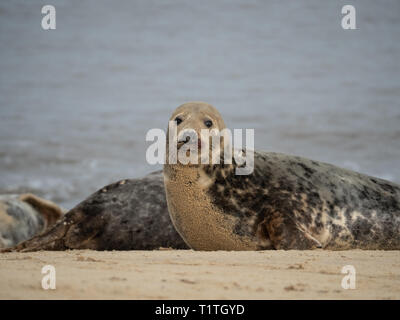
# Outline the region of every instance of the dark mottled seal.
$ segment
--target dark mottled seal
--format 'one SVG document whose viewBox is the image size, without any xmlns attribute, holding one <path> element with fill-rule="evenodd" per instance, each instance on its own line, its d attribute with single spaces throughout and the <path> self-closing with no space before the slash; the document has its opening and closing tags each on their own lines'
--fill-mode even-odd
<svg viewBox="0 0 400 320">
<path fill-rule="evenodd" d="M 65 214 L 65 216 L 51 228 L 42 234 L 20 244 L 12 250 L 19 251 L 56 250 L 79 249 L 108 250 L 145 250 L 157 249 L 161 247 L 182 248 L 188 248 L 174 228 L 169 217 L 165 196 L 162 173 L 158 171 L 141 179 L 126 179 L 106 186 L 99 190 Z"/>
<path fill-rule="evenodd" d="M 63 214 L 62 209 L 52 202 L 41 198 L 31 194 L 24 194 L 20 195 L 0 195 L 0 248 L 5 248 L 14 246 L 22 241 L 29 239 L 35 235 L 42 232 L 53 225 Z"/>
<path fill-rule="evenodd" d="M 400 186 L 391 182 L 361 174 L 332 165 L 295 156 L 269 152 L 255 152 L 254 171 L 249 175 L 235 175 L 236 163 L 225 165 L 221 154 L 221 164 L 214 165 L 178 164 L 164 164 L 164 175 L 168 206 L 171 217 L 177 230 L 191 248 L 201 250 L 247 250 L 270 249 L 311 249 L 315 248 L 334 249 L 400 249 Z M 195 102 L 181 105 L 170 118 L 178 122 L 178 136 L 180 131 L 190 128 L 199 132 L 212 122 L 211 128 L 222 130 L 225 126 L 221 116 L 215 108 L 205 103 Z"/>
</svg>

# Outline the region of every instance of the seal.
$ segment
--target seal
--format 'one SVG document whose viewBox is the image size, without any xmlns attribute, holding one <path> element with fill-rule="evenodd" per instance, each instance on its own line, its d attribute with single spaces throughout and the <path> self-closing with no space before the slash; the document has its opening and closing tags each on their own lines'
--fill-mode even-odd
<svg viewBox="0 0 400 320">
<path fill-rule="evenodd" d="M 178 249 L 187 248 L 186 244 L 175 230 L 169 217 L 165 195 L 162 171 L 157 171 L 141 179 L 125 179 L 106 186 L 97 191 L 65 214 L 63 218 L 47 231 L 8 250 L 2 251 L 20 251 L 25 252 L 43 250 L 54 250 L 59 251 L 71 249 L 116 250 L 149 250 L 167 247 Z"/>
<path fill-rule="evenodd" d="M 169 138 L 167 138 L 167 161 L 164 167 L 164 180 L 169 211 L 173 224 L 188 246 L 197 250 L 223 250 L 312 249 L 319 248 L 337 250 L 356 249 L 400 249 L 400 186 L 391 182 L 348 170 L 329 164 L 300 157 L 278 153 L 254 151 L 254 171 L 248 175 L 236 175 L 235 170 L 240 166 L 234 159 L 232 164 L 224 163 L 223 147 L 220 152 L 220 164 L 169 163 Z M 181 133 L 190 128 L 200 136 L 200 130 L 205 128 L 223 130 L 225 125 L 219 112 L 212 106 L 203 102 L 191 102 L 182 105 L 175 110 L 170 120 L 177 123 L 178 150 L 189 141 L 180 139 Z"/>
<path fill-rule="evenodd" d="M 20 242 L 29 239 L 35 235 L 42 232 L 53 225 L 63 214 L 63 210 L 54 203 L 31 194 L 24 194 L 20 195 L 0 195 L 0 248 L 5 248 L 14 246 Z"/>
</svg>

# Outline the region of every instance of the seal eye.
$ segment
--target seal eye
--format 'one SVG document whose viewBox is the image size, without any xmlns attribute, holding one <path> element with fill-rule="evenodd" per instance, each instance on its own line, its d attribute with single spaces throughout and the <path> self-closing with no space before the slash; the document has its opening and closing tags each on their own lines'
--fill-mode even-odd
<svg viewBox="0 0 400 320">
<path fill-rule="evenodd" d="M 183 120 L 179 117 L 175 118 L 175 121 L 178 126 L 182 121 Z"/>
<path fill-rule="evenodd" d="M 207 126 L 206 127 L 210 128 L 213 124 L 211 120 L 207 120 L 203 123 Z"/>
</svg>

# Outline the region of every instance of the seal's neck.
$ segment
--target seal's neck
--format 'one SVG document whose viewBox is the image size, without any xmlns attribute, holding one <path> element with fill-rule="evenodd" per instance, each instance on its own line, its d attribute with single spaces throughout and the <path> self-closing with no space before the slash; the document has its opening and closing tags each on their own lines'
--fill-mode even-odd
<svg viewBox="0 0 400 320">
<path fill-rule="evenodd" d="M 219 164 L 183 164 L 179 163 L 169 164 L 168 151 L 167 152 L 167 160 L 164 166 L 164 175 L 165 179 L 173 181 L 179 180 L 180 182 L 184 183 L 184 181 L 189 184 L 200 180 L 202 186 L 204 187 L 203 180 L 208 180 L 207 186 L 208 185 L 219 177 L 226 177 L 231 174 L 234 173 L 237 167 L 242 167 L 243 165 L 239 165 L 234 158 L 229 162 L 233 163 L 225 163 L 225 159 L 223 149 L 221 149 L 219 155 Z"/>
<path fill-rule="evenodd" d="M 182 189 L 188 188 L 193 189 L 198 189 L 203 191 L 207 191 L 215 182 L 222 180 L 232 173 L 235 169 L 235 165 L 228 165 L 221 163 L 223 164 L 205 165 L 198 165 L 166 164 L 164 166 L 164 176 L 165 182 L 171 182 L 169 183 L 179 184 Z"/>
</svg>

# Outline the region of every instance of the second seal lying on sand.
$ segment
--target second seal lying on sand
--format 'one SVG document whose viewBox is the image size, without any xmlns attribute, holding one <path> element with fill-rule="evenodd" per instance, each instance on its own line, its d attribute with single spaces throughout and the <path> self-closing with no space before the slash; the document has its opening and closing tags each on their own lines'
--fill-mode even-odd
<svg viewBox="0 0 400 320">
<path fill-rule="evenodd" d="M 209 165 L 199 164 L 164 164 L 164 178 L 169 212 L 175 226 L 179 233 L 191 248 L 201 250 L 244 250 L 267 249 L 311 249 L 315 248 L 336 249 L 400 249 L 400 186 L 391 182 L 365 175 L 324 163 L 289 155 L 266 152 L 254 152 L 254 171 L 249 175 L 235 175 L 236 164 L 224 164 L 221 153 L 221 164 Z M 202 102 L 191 102 L 178 107 L 170 119 L 177 122 L 178 149 L 189 140 L 179 140 L 180 134 L 187 129 L 193 129 L 201 137 L 201 129 L 224 129 L 225 125 L 218 111 L 210 105 Z"/>
<path fill-rule="evenodd" d="M 157 249 L 161 247 L 170 247 L 178 249 L 187 247 L 184 242 L 174 228 L 169 217 L 167 207 L 162 176 L 161 172 L 155 172 L 141 179 L 128 179 L 117 182 L 104 187 L 90 196 L 68 212 L 54 226 L 43 233 L 21 243 L 16 248 L 11 248 L 7 251 L 24 251 L 82 249 L 105 250 L 146 250 Z"/>
<path fill-rule="evenodd" d="M 4 248 L 11 247 L 38 234 L 51 227 L 56 221 L 62 217 L 63 213 L 62 209 L 52 202 L 28 193 L 29 194 L 15 195 L 0 195 L 0 248 Z"/>
</svg>

